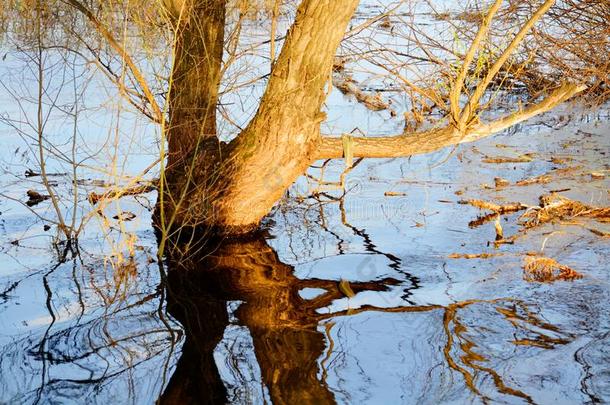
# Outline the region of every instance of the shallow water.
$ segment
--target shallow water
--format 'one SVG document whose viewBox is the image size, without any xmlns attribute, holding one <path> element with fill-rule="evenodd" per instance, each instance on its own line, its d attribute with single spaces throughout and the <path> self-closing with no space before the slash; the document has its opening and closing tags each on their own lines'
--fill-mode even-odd
<svg viewBox="0 0 610 405">
<path fill-rule="evenodd" d="M 78 255 L 53 253 L 39 221 L 10 201 L 2 201 L 2 265 L 0 269 L 0 403 L 151 403 L 159 398 L 174 402 L 219 400 L 237 403 L 335 402 L 340 403 L 596 403 L 610 400 L 609 244 L 588 229 L 608 232 L 608 225 L 579 218 L 576 224 L 550 224 L 531 230 L 513 244 L 494 247 L 494 221 L 472 228 L 468 223 L 484 213 L 458 200 L 474 198 L 497 202 L 518 201 L 531 205 L 550 190 L 569 189 L 559 194 L 596 206 L 608 206 L 609 125 L 607 115 L 575 115 L 559 130 L 543 125 L 522 126 L 508 133 L 430 156 L 360 162 L 348 176 L 346 196 L 339 200 L 310 195 L 315 184 L 302 177 L 266 222 L 264 232 L 248 240 L 208 241 L 203 249 L 182 260 L 169 259 L 162 267 L 154 261 L 156 242 L 150 226 L 150 214 L 132 198 L 123 203 L 139 216 L 130 226 L 137 233 L 139 246 L 133 271 L 114 272 L 104 260 L 104 242 L 92 236 L 81 241 Z M 538 251 L 582 273 L 582 280 L 542 283 L 525 281 L 522 266 L 526 252 Z M 513 182 L 570 166 L 575 170 L 553 175 L 551 183 L 494 188 L 494 176 Z M 515 156 L 532 151 L 537 155 L 528 163 L 487 164 L 484 156 Z M 505 236 L 519 232 L 518 212 L 502 217 Z M 503 253 L 488 259 L 450 259 L 450 253 Z M 343 164 L 338 160 L 327 167 L 325 180 L 337 180 Z M 338 286 L 341 280 L 347 280 L 354 296 Z M 591 172 L 606 173 L 606 178 L 591 178 Z M 11 189 L 17 196 L 24 191 L 13 183 Z M 405 195 L 384 196 L 388 190 Z M 549 123 L 559 115 L 542 118 Z"/>
<path fill-rule="evenodd" d="M 206 240 L 186 257 L 168 257 L 164 263 L 156 262 L 157 242 L 150 222 L 156 194 L 125 198 L 104 210 L 107 219 L 125 210 L 137 215 L 133 220 L 108 226 L 96 216 L 87 226 L 77 246 L 53 245 L 53 234 L 35 214 L 53 217 L 49 201 L 33 206 L 34 214 L 12 198 L 24 202 L 26 189 L 41 189 L 38 178 L 25 178 L 23 172 L 36 164 L 12 129 L 1 126 L 0 271 L 0 404 L 63 403 L 146 404 L 161 400 L 170 403 L 391 403 L 414 404 L 461 403 L 520 403 L 561 404 L 610 402 L 610 241 L 590 231 L 610 232 L 610 225 L 582 218 L 545 225 L 522 233 L 518 213 L 501 216 L 505 237 L 520 235 L 513 244 L 495 245 L 494 220 L 470 224 L 488 212 L 458 202 L 469 199 L 538 205 L 538 197 L 552 192 L 593 206 L 610 206 L 610 118 L 607 107 L 585 114 L 566 107 L 488 139 L 424 156 L 360 161 L 346 178 L 345 191 L 301 177 L 266 221 L 260 233 L 245 240 Z M 122 111 L 120 128 L 131 142 L 98 154 L 103 145 L 113 143 L 114 105 L 105 110 L 84 110 L 79 128 L 79 154 L 95 154 L 100 167 L 113 155 L 123 165 L 117 173 L 97 172 L 87 167 L 79 168 L 82 178 L 124 181 L 120 175 L 137 173 L 155 160 L 158 152 L 152 127 Z M 357 128 L 368 135 L 402 132 L 403 122 L 385 112 L 373 113 L 334 90 L 326 103 L 328 118 L 322 129 L 327 133 L 349 132 Z M 552 258 L 583 275 L 575 281 L 529 282 L 524 279 L 523 263 L 532 252 Z M 222 97 L 227 106 L 238 99 L 231 113 L 240 125 L 248 121 L 263 89 L 261 82 Z M 70 122 L 51 120 L 47 136 L 69 152 Z M 135 235 L 135 260 L 114 268 L 122 234 Z M 372 87 L 383 83 L 372 66 L 360 66 L 353 75 Z M 337 183 L 345 165 L 339 159 L 324 166 L 324 181 Z M 530 162 L 496 164 L 483 162 L 488 157 L 517 157 L 533 152 Z M 354 22 L 383 10 L 382 2 L 366 1 Z M 92 107 L 112 99 L 94 79 Z M 22 82 L 20 64 L 9 57 L 2 67 Z M 514 182 L 549 173 L 549 183 L 518 186 Z M 59 193 L 72 190 L 70 176 L 54 176 Z M 397 110 L 410 108 L 402 94 L 387 92 Z M 454 259 L 451 254 L 495 254 L 488 259 Z M 230 139 L 236 129 L 225 123 L 221 134 Z M 67 171 L 56 160 L 49 162 L 51 172 Z M 254 68 L 241 76 L 244 82 L 261 74 Z M 506 179 L 511 185 L 497 189 L 494 177 Z M 5 102 L 7 112 L 19 113 L 16 105 Z M 419 17 L 424 24 L 437 24 L 427 16 Z M 321 176 L 320 168 L 311 168 L 310 176 Z M 91 181 L 82 190 L 97 190 Z M 81 193 L 85 211 L 91 208 Z"/>
</svg>

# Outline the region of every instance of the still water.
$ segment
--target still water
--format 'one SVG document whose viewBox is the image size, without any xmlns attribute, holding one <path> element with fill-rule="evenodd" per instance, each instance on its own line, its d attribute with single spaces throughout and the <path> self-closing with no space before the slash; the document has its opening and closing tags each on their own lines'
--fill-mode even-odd
<svg viewBox="0 0 610 405">
<path fill-rule="evenodd" d="M 246 239 L 201 239 L 184 254 L 158 263 L 149 209 L 155 202 L 155 194 L 124 199 L 122 208 L 137 214 L 126 226 L 137 236 L 135 261 L 117 270 L 108 265 L 107 241 L 93 235 L 84 238 L 77 249 L 52 248 L 39 219 L 6 198 L 0 202 L 1 257 L 0 266 L 0 403 L 235 403 L 393 403 L 416 404 L 459 403 L 601 403 L 610 401 L 610 275 L 608 238 L 590 231 L 610 232 L 609 224 L 582 218 L 560 221 L 523 232 L 518 219 L 523 212 L 502 215 L 500 221 L 505 237 L 520 234 L 513 244 L 495 245 L 494 222 L 470 223 L 486 212 L 458 201 L 472 199 L 537 206 L 539 197 L 550 192 L 599 207 L 609 206 L 610 125 L 606 114 L 585 115 L 574 112 L 560 119 L 559 112 L 542 118 L 537 125 L 521 126 L 499 136 L 429 156 L 360 162 L 347 177 L 346 192 L 324 189 L 304 176 L 266 221 L 261 232 Z M 524 259 L 533 252 L 550 257 L 584 275 L 581 279 L 548 283 L 525 281 L 523 270 Z M 484 163 L 491 157 L 521 156 L 532 152 L 532 161 L 517 163 Z M 337 182 L 344 165 L 341 161 L 327 163 L 324 180 Z M 4 189 L 16 196 L 24 196 L 24 186 L 4 176 Z M 549 173 L 550 181 L 518 187 L 514 182 Z M 451 254 L 493 254 L 487 258 L 450 258 Z M 509 181 L 509 186 L 495 187 L 495 176 Z M 309 174 L 315 178 L 321 171 L 312 167 Z"/>
<path fill-rule="evenodd" d="M 28 145 L 9 128 L 0 126 L 0 404 L 47 404 L 258 403 L 421 404 L 505 403 L 570 404 L 610 402 L 610 224 L 586 218 L 565 218 L 524 231 L 518 220 L 523 211 L 496 216 L 460 201 L 475 199 L 500 204 L 519 202 L 535 209 L 541 196 L 552 193 L 596 207 L 610 207 L 610 119 L 607 106 L 592 113 L 564 108 L 494 137 L 425 156 L 360 161 L 347 176 L 344 187 L 336 186 L 345 167 L 343 161 L 319 162 L 295 184 L 256 234 L 244 239 L 198 238 L 180 254 L 157 260 L 157 240 L 150 222 L 156 193 L 124 198 L 90 221 L 77 246 L 53 245 L 54 230 L 36 216 L 53 216 L 48 200 L 28 209 L 24 205 L 27 189 L 40 189 L 39 178 L 24 176 L 25 171 L 36 167 Z M 82 74 L 94 97 L 84 100 L 77 130 L 79 153 L 98 159 L 79 168 L 84 191 L 96 190 L 100 179 L 120 182 L 154 162 L 159 153 L 151 125 L 128 117 L 99 112 L 97 106 L 117 101 L 85 66 Z M 337 134 L 358 129 L 367 135 L 401 133 L 404 124 L 387 113 L 372 113 L 333 90 L 326 104 L 328 116 L 322 131 Z M 524 263 L 534 254 L 554 259 L 583 275 L 574 281 L 531 282 L 524 273 Z M 223 105 L 233 105 L 232 120 L 241 126 L 249 120 L 265 87 L 259 84 L 223 95 Z M 14 84 L 21 99 L 29 94 L 23 62 L 10 57 L 0 65 L 5 82 Z M 63 119 L 50 120 L 47 137 L 63 153 L 70 153 L 71 124 Z M 71 178 L 56 160 L 48 161 L 56 191 L 72 190 Z M 121 235 L 129 235 L 134 258 L 116 267 Z M 371 65 L 353 75 L 373 88 L 384 85 Z M 417 15 L 419 25 L 430 25 L 432 39 L 450 32 L 435 29 L 442 22 Z M 4 113 L 21 118 L 21 106 L 0 97 Z M 380 13 L 365 2 L 354 23 Z M 409 110 L 405 97 L 397 92 L 391 96 L 395 109 Z M 113 158 L 123 165 L 121 173 L 100 172 Z M 498 223 L 509 243 L 495 244 Z M 225 125 L 220 134 L 229 139 L 236 129 Z M 85 195 L 81 197 L 84 215 L 91 211 Z M 395 40 L 379 29 L 380 43 Z M 545 180 L 516 185 L 542 175 Z M 242 72 L 239 77 L 246 83 L 252 78 Z M 484 253 L 489 257 L 463 258 Z"/>
</svg>

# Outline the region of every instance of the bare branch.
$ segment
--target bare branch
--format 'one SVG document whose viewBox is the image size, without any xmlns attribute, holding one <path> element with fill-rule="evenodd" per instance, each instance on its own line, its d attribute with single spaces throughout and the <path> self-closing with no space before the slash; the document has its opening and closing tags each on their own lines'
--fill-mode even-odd
<svg viewBox="0 0 610 405">
<path fill-rule="evenodd" d="M 474 92 L 470 98 L 467 104 L 461 112 L 458 126 L 462 129 L 475 117 L 475 112 L 479 104 L 481 98 L 489 86 L 491 82 L 511 55 L 523 40 L 525 36 L 533 26 L 550 8 L 555 2 L 555 0 L 546 0 L 540 7 L 521 28 L 499 58 L 491 67 L 482 81 L 477 86 Z"/>
<path fill-rule="evenodd" d="M 459 117 L 460 113 L 459 100 L 465 80 L 467 76 L 469 68 L 477 51 L 480 47 L 482 40 L 488 32 L 492 19 L 502 4 L 502 0 L 496 0 L 485 17 L 465 57 L 461 68 L 451 90 L 450 99 L 451 111 L 453 120 L 457 123 L 460 121 Z"/>
<path fill-rule="evenodd" d="M 539 102 L 534 104 L 523 110 L 489 123 L 481 123 L 470 128 L 464 134 L 450 125 L 440 129 L 434 129 L 414 134 L 408 134 L 389 137 L 352 137 L 353 157 L 387 158 L 408 156 L 429 153 L 448 146 L 474 141 L 492 135 L 539 114 L 546 112 L 577 94 L 585 90 L 587 86 L 572 84 L 564 84 Z M 336 137 L 323 137 L 315 159 L 343 158 L 343 139 Z"/>
<path fill-rule="evenodd" d="M 124 48 L 104 26 L 87 7 L 77 0 L 63 0 L 67 3 L 83 14 L 95 27 L 98 32 L 105 38 L 108 43 L 121 57 L 133 75 L 135 79 L 141 87 L 144 94 L 151 106 L 157 122 L 163 122 L 163 113 L 147 83 L 146 79 L 129 54 Z"/>
</svg>

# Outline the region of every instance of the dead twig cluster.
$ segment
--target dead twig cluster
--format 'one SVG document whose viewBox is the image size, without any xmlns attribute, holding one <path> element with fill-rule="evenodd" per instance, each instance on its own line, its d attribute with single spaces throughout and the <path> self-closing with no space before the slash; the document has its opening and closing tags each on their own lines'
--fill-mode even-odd
<svg viewBox="0 0 610 405">
<path fill-rule="evenodd" d="M 577 217 L 594 219 L 600 222 L 610 222 L 610 207 L 595 207 L 554 194 L 546 195 L 540 197 L 540 206 L 531 208 L 525 213 L 521 217 L 522 224 L 526 229 L 535 227 L 547 223 L 560 220 L 567 220 L 577 218 Z"/>
</svg>

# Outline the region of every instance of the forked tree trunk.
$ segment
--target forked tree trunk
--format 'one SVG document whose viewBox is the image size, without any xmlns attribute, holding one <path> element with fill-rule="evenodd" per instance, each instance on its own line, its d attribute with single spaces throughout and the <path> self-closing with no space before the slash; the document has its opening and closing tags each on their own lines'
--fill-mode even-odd
<svg viewBox="0 0 610 405">
<path fill-rule="evenodd" d="M 212 128 L 209 118 L 203 117 L 205 125 L 200 125 L 189 111 L 200 111 L 211 113 L 212 97 L 201 93 L 217 94 L 218 79 L 216 75 L 189 68 L 189 64 L 197 64 L 203 59 L 216 60 L 196 53 L 222 45 L 222 36 L 218 34 L 222 18 L 208 18 L 209 27 L 204 20 L 204 32 L 212 32 L 198 39 L 199 28 L 191 22 L 187 23 L 178 39 L 178 57 L 186 58 L 177 62 L 172 78 L 176 89 L 172 103 L 172 128 L 169 139 L 170 162 L 178 161 L 178 155 L 188 166 L 192 163 L 193 171 L 178 170 L 169 172 L 170 195 L 167 199 L 175 203 L 166 206 L 175 215 L 175 225 L 208 225 L 232 232 L 243 232 L 256 227 L 290 185 L 304 172 L 314 159 L 320 141 L 319 126 L 326 116 L 320 110 L 325 99 L 335 53 L 359 0 L 305 0 L 299 6 L 295 21 L 288 33 L 255 117 L 237 138 L 227 146 L 208 141 L 198 128 Z M 224 9 L 224 1 L 203 1 Z M 214 63 L 208 63 L 203 66 L 219 70 L 220 66 Z M 182 200 L 177 196 L 184 190 L 188 196 Z M 191 154 L 198 143 L 202 146 L 196 154 Z"/>
<path fill-rule="evenodd" d="M 333 57 L 360 0 L 302 0 L 294 22 L 287 35 L 280 54 L 274 66 L 258 110 L 253 119 L 237 138 L 228 144 L 220 144 L 215 136 L 215 115 L 220 79 L 226 0 L 172 0 L 188 11 L 188 16 L 179 19 L 175 61 L 170 96 L 171 126 L 169 132 L 169 153 L 166 192 L 162 193 L 161 218 L 166 227 L 213 227 L 228 233 L 242 233 L 254 229 L 293 182 L 317 159 L 343 157 L 344 142 L 338 138 L 321 138 L 319 128 L 326 115 L 320 111 L 329 90 Z M 545 99 L 490 123 L 480 123 L 475 119 L 480 97 L 494 76 L 533 25 L 553 4 L 555 0 L 546 0 L 521 28 L 486 77 L 477 87 L 466 108 L 453 107 L 456 123 L 450 123 L 444 128 L 408 135 L 384 138 L 353 138 L 346 143 L 355 157 L 397 157 L 430 152 L 451 145 L 472 141 L 490 135 L 548 110 L 583 90 L 585 86 L 565 84 L 551 92 Z M 452 97 L 458 101 L 462 90 L 458 80 Z M 475 40 L 469 52 L 474 55 L 479 45 Z M 470 58 L 465 58 L 463 70 L 467 71 Z M 480 35 L 484 36 L 486 24 L 482 24 Z M 493 17 L 493 8 L 486 21 Z M 496 0 L 497 9 L 503 1 Z"/>
<path fill-rule="evenodd" d="M 229 228 L 246 228 L 257 224 L 263 216 L 267 214 L 289 186 L 306 170 L 313 160 L 320 140 L 319 125 L 326 117 L 320 110 L 326 98 L 334 56 L 348 24 L 358 4 L 358 0 L 304 0 L 299 8 L 295 22 L 289 32 L 280 55 L 274 66 L 267 88 L 255 117 L 235 141 L 229 147 L 230 164 L 223 166 L 222 191 L 212 202 L 216 223 Z"/>
</svg>

